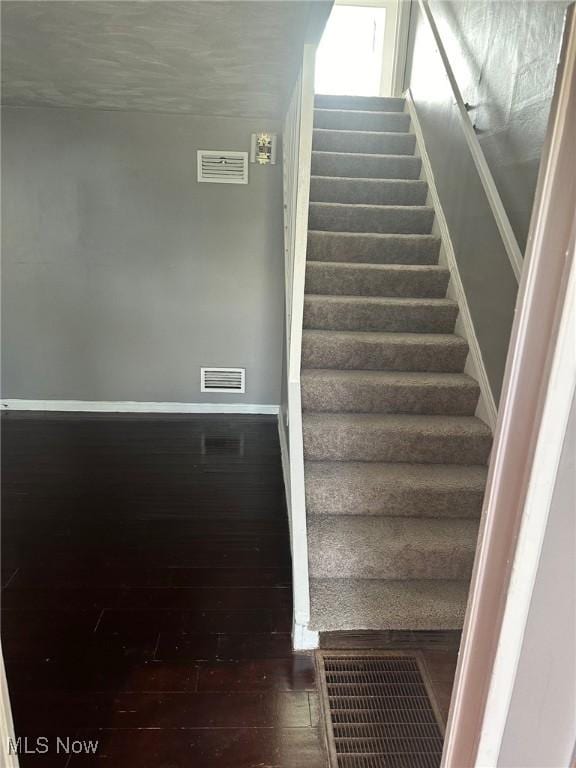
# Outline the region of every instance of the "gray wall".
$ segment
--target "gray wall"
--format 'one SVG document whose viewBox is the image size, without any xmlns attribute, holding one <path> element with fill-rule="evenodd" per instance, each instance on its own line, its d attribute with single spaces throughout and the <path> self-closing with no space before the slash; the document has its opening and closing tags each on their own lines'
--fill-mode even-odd
<svg viewBox="0 0 576 768">
<path fill-rule="evenodd" d="M 196 149 L 248 150 L 251 131 L 281 129 L 273 121 L 62 109 L 4 108 L 2 124 L 3 198 L 2 203 L 3 297 L 3 398 L 155 401 L 279 403 L 283 318 L 282 167 L 251 167 L 248 186 L 196 183 Z M 200 394 L 200 365 L 246 366 L 247 395 Z"/>
<path fill-rule="evenodd" d="M 576 739 L 576 582 L 574 570 L 576 559 L 575 475 L 576 463 L 576 402 L 573 402 L 559 467 L 535 585 L 533 593 L 512 697 L 498 763 L 503 768 L 557 768 L 570 765 Z"/>
<path fill-rule="evenodd" d="M 469 0 L 461 2 L 431 2 L 431 8 L 464 99 L 478 108 L 471 113 L 479 130 L 478 135 L 521 248 L 525 246 L 534 194 L 540 153 L 547 123 L 561 39 L 565 2 L 490 2 L 486 0 Z M 459 114 L 451 96 L 451 90 L 426 23 L 413 2 L 408 78 L 422 126 L 437 185 L 453 240 L 460 271 L 490 382 L 497 402 L 500 393 L 517 289 L 516 282 L 462 132 Z"/>
<path fill-rule="evenodd" d="M 528 0 L 490 2 L 474 0 L 433 2 L 432 9 L 464 99 L 474 107 L 471 116 L 477 127 L 478 137 L 521 248 L 525 249 L 541 153 L 554 86 L 565 12 L 568 2 Z"/>
</svg>

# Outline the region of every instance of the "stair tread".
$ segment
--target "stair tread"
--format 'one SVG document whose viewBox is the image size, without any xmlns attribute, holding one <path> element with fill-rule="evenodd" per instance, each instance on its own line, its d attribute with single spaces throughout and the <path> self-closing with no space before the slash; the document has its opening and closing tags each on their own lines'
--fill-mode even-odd
<svg viewBox="0 0 576 768">
<path fill-rule="evenodd" d="M 484 490 L 487 472 L 487 467 L 480 465 L 422 464 L 369 462 L 305 461 L 306 482 L 323 482 L 330 483 L 338 481 L 360 486 L 367 485 L 390 486 L 396 488 L 404 486 L 412 490 L 417 489 L 428 490 L 431 486 L 448 491 L 456 490 L 460 487 L 480 491 Z"/>
<path fill-rule="evenodd" d="M 309 201 L 309 226 L 315 230 L 342 231 L 360 233 L 397 233 L 412 234 L 416 233 L 431 234 L 434 218 L 434 207 L 410 203 L 382 203 Z"/>
<path fill-rule="evenodd" d="M 471 573 L 478 531 L 478 521 L 471 519 L 396 517 L 366 515 L 311 516 L 307 520 L 310 576 L 321 578 L 349 578 L 404 579 L 408 578 L 455 579 L 467 578 Z"/>
<path fill-rule="evenodd" d="M 352 109 L 348 109 L 332 107 L 326 107 L 314 106 L 314 112 L 327 113 L 350 113 L 367 115 L 371 116 L 378 115 L 384 116 L 395 115 L 404 115 L 408 121 L 409 119 L 409 115 L 403 112 L 392 110 L 374 110 Z"/>
<path fill-rule="evenodd" d="M 411 371 L 363 370 L 327 368 L 308 368 L 301 371 L 302 407 L 304 412 L 355 413 L 390 413 L 456 415 L 470 415 L 474 413 L 479 395 L 479 386 L 475 380 L 463 373 Z"/>
<path fill-rule="evenodd" d="M 318 207 L 342 209 L 346 208 L 354 210 L 366 209 L 375 210 L 379 210 L 383 209 L 387 211 L 396 210 L 416 210 L 434 212 L 433 206 L 406 204 L 385 204 L 363 203 L 347 203 L 332 201 L 310 201 L 310 207 Z M 350 234 L 358 234 L 356 231 Z"/>
<path fill-rule="evenodd" d="M 323 230 L 308 228 L 307 251 L 309 260 L 351 263 L 410 264 L 424 264 L 437 265 L 441 239 L 437 235 L 414 233 L 388 233 L 372 232 L 362 233 L 345 231 Z"/>
<path fill-rule="evenodd" d="M 488 426 L 480 419 L 474 416 L 462 416 L 419 414 L 388 414 L 366 413 L 327 413 L 309 412 L 302 415 L 304 420 L 311 428 L 316 425 L 373 426 L 402 431 L 416 432 L 424 435 L 428 434 L 445 433 L 466 434 L 491 437 L 491 432 Z"/>
<path fill-rule="evenodd" d="M 330 182 L 365 183 L 375 185 L 396 185 L 419 186 L 427 186 L 426 180 L 416 179 L 377 178 L 371 177 L 359 177 L 335 176 L 312 174 L 310 178 L 313 180 L 321 180 L 324 182 Z"/>
<path fill-rule="evenodd" d="M 369 547 L 375 546 L 384 550 L 393 547 L 416 545 L 426 548 L 449 547 L 454 543 L 469 544 L 475 541 L 478 529 L 478 521 L 462 519 L 439 518 L 435 519 L 417 518 L 400 519 L 384 516 L 342 516 L 336 519 L 329 519 L 324 516 L 311 516 L 308 521 L 308 532 L 316 531 L 329 538 L 339 537 L 343 545 L 353 549 L 355 541 Z"/>
<path fill-rule="evenodd" d="M 369 136 L 373 135 L 376 136 L 389 135 L 391 136 L 414 137 L 414 133 L 407 133 L 403 131 L 392 131 L 388 130 L 382 131 L 368 130 L 362 129 L 356 130 L 337 128 L 330 128 L 314 127 L 313 131 L 319 133 L 351 134 L 353 137 L 365 135 Z M 374 114 L 372 111 L 370 114 Z"/>
<path fill-rule="evenodd" d="M 440 307 L 457 307 L 457 302 L 448 298 L 433 298 L 425 297 L 421 298 L 405 297 L 390 297 L 368 296 L 346 295 L 305 294 L 306 301 L 320 301 L 332 303 L 353 303 L 366 305 L 375 303 L 380 305 L 399 306 L 421 306 L 426 305 Z"/>
<path fill-rule="evenodd" d="M 302 370 L 319 368 L 341 370 L 380 370 L 462 372 L 464 368 L 468 347 L 466 340 L 455 334 L 429 333 L 415 333 L 384 331 L 370 331 L 326 330 L 304 329 L 302 339 Z"/>
<path fill-rule="evenodd" d="M 449 270 L 445 267 L 436 264 L 432 265 L 422 264 L 384 264 L 368 262 L 364 263 L 360 262 L 348 262 L 334 261 L 334 262 L 309 259 L 306 263 L 307 267 L 316 268 L 331 268 L 339 270 L 357 270 L 367 272 L 399 272 L 397 273 L 435 274 L 440 273 L 445 274 L 449 274 Z"/>
<path fill-rule="evenodd" d="M 350 232 L 335 230 L 319 230 L 309 229 L 308 234 L 325 237 L 330 236 L 341 238 L 349 238 L 353 241 L 357 238 L 369 238 L 380 239 L 383 241 L 397 239 L 411 240 L 418 239 L 424 241 L 429 241 L 440 242 L 440 238 L 436 235 L 420 233 L 366 233 Z M 399 208 L 404 206 L 395 206 Z"/>
<path fill-rule="evenodd" d="M 314 128 L 330 130 L 339 129 L 352 132 L 359 131 L 364 131 L 392 133 L 410 133 L 410 117 L 408 113 L 404 112 L 385 110 L 348 110 L 329 108 L 320 108 L 316 107 L 313 115 Z"/>
<path fill-rule="evenodd" d="M 306 460 L 305 465 L 306 508 L 308 516 L 317 515 L 330 517 L 341 515 L 380 515 L 388 517 L 453 518 L 480 518 L 487 473 L 487 467 L 480 465 L 425 464 L 343 461 L 314 461 Z"/>
<path fill-rule="evenodd" d="M 310 295 L 349 295 L 369 297 L 380 297 L 445 298 L 450 275 L 449 270 L 438 265 L 406 265 L 309 260 L 306 264 L 305 292 Z"/>
<path fill-rule="evenodd" d="M 303 322 L 304 328 L 335 330 L 361 331 L 366 329 L 376 331 L 392 331 L 426 333 L 453 333 L 458 307 L 456 302 L 448 298 L 422 298 L 387 296 L 371 296 L 348 294 L 337 295 L 305 293 Z"/>
<path fill-rule="evenodd" d="M 365 96 L 342 94 L 324 94 L 316 93 L 314 99 L 314 104 L 320 106 L 336 106 L 342 109 L 353 109 L 357 106 L 361 106 L 367 109 L 373 109 L 388 106 L 395 111 L 403 111 L 405 104 L 405 99 L 401 97 L 373 96 Z"/>
<path fill-rule="evenodd" d="M 411 386 L 449 387 L 453 389 L 454 387 L 473 388 L 477 390 L 478 384 L 475 379 L 464 373 L 439 372 L 387 371 L 369 370 L 308 368 L 301 371 L 302 380 L 345 381 L 372 382 L 390 385 Z"/>
<path fill-rule="evenodd" d="M 395 629 L 424 630 L 441 630 L 458 629 L 462 627 L 468 594 L 469 585 L 467 580 L 400 580 L 396 581 L 361 579 L 310 579 L 311 614 L 309 628 L 318 631 L 343 630 L 378 630 Z"/>
<path fill-rule="evenodd" d="M 395 332 L 363 330 L 359 331 L 314 329 L 303 329 L 303 337 L 334 338 L 365 342 L 370 341 L 377 343 L 411 344 L 452 345 L 467 346 L 466 340 L 456 334 Z"/>
<path fill-rule="evenodd" d="M 326 150 L 322 150 L 312 149 L 312 155 L 331 155 L 340 156 L 344 158 L 364 158 L 370 162 L 376 159 L 382 159 L 391 158 L 403 160 L 408 160 L 412 162 L 419 161 L 421 159 L 413 155 L 407 155 L 391 153 L 377 153 L 355 152 L 346 152 Z M 322 175 L 315 172 L 315 176 Z"/>
<path fill-rule="evenodd" d="M 491 430 L 479 419 L 472 415 L 360 412 L 322 412 L 311 410 L 303 412 L 302 418 L 304 451 L 305 460 L 336 461 L 366 461 L 370 462 L 467 465 L 487 463 L 492 443 Z"/>
</svg>

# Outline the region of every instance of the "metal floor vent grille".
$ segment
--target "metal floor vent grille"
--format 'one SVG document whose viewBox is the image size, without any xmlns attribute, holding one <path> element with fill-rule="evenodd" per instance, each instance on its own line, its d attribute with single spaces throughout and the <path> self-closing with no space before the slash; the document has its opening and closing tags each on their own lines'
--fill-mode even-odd
<svg viewBox="0 0 576 768">
<path fill-rule="evenodd" d="M 436 768 L 440 766 L 443 744 L 441 720 L 431 697 L 419 659 L 415 654 L 319 652 L 317 657 L 327 740 L 332 768 Z"/>
</svg>

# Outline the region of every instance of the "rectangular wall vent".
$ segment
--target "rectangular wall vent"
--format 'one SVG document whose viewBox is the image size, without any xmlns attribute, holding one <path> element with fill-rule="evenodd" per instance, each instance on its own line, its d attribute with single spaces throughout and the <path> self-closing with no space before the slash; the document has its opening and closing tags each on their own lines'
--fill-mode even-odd
<svg viewBox="0 0 576 768">
<path fill-rule="evenodd" d="M 241 393 L 245 393 L 245 368 L 201 367 L 201 392 Z"/>
<path fill-rule="evenodd" d="M 198 150 L 197 155 L 198 182 L 248 184 L 248 152 Z"/>
</svg>

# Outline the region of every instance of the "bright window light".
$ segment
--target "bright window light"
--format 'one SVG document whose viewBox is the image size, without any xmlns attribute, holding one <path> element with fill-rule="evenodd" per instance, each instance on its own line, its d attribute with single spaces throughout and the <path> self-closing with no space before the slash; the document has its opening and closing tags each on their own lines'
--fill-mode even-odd
<svg viewBox="0 0 576 768">
<path fill-rule="evenodd" d="M 358 6 L 334 5 L 317 51 L 315 87 L 316 93 L 325 94 L 375 96 L 379 95 L 382 70 L 384 29 L 386 16 L 386 8 Z"/>
</svg>

